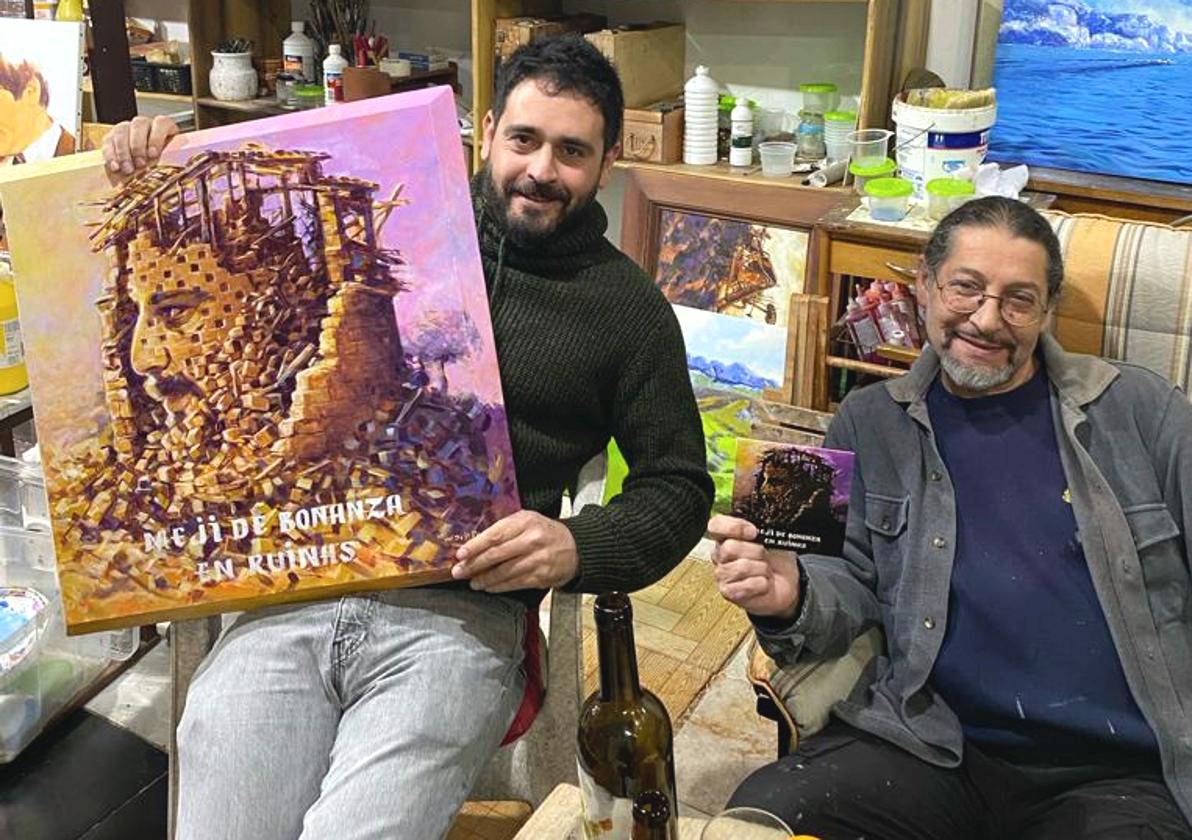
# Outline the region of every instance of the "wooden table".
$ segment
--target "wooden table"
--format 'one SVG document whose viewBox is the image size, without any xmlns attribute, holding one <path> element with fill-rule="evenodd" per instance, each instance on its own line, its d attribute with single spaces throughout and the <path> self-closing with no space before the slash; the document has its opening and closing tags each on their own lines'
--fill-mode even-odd
<svg viewBox="0 0 1192 840">
<path fill-rule="evenodd" d="M 580 791 L 576 785 L 564 784 L 556 787 L 516 835 L 513 840 L 583 840 L 583 833 L 578 821 L 581 810 Z M 679 840 L 698 840 L 706 821 L 701 818 L 679 817 Z"/>
</svg>

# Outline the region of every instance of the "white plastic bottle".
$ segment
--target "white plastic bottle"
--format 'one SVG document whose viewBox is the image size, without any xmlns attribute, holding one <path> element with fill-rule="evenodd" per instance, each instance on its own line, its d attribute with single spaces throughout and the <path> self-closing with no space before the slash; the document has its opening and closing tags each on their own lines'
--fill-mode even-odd
<svg viewBox="0 0 1192 840">
<path fill-rule="evenodd" d="M 342 55 L 342 47 L 338 44 L 331 44 L 328 49 L 329 55 L 323 60 L 323 66 L 325 101 L 327 105 L 344 102 L 343 78 L 343 70 L 348 66 L 348 62 Z"/>
<path fill-rule="evenodd" d="M 730 165 L 736 167 L 749 167 L 753 161 L 753 113 L 744 97 L 737 97 L 736 102 L 730 114 L 731 132 L 729 159 Z"/>
<path fill-rule="evenodd" d="M 315 61 L 316 49 L 314 41 L 305 34 L 305 25 L 303 21 L 293 21 L 291 25 L 292 34 L 283 41 L 283 69 L 287 73 L 301 76 L 308 83 L 316 81 L 316 66 Z"/>
<path fill-rule="evenodd" d="M 711 165 L 717 162 L 717 149 L 719 85 L 709 74 L 708 68 L 702 65 L 696 68 L 695 75 L 685 83 L 684 146 L 683 157 L 684 163 L 694 165 Z"/>
</svg>

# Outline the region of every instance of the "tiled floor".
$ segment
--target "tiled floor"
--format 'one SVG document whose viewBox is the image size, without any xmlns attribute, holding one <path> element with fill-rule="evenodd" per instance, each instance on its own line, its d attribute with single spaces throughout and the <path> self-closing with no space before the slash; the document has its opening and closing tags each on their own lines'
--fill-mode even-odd
<svg viewBox="0 0 1192 840">
<path fill-rule="evenodd" d="M 756 716 L 753 691 L 744 676 L 748 624 L 742 613 L 726 604 L 716 592 L 708 560 L 691 557 L 659 583 L 633 595 L 636 641 L 642 682 L 662 698 L 676 726 L 676 772 L 681 814 L 708 815 L 720 810 L 737 784 L 751 771 L 774 758 L 775 725 Z M 167 646 L 162 644 L 88 706 L 162 748 L 168 743 L 169 709 L 169 663 Z M 522 803 L 468 803 L 449 836 L 451 840 L 509 840 L 528 817 L 528 808 Z M 594 690 L 597 677 L 590 597 L 584 603 L 586 690 Z"/>
</svg>

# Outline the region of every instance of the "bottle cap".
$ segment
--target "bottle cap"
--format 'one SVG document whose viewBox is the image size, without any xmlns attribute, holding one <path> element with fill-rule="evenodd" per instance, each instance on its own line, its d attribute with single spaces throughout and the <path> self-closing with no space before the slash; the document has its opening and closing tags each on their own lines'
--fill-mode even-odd
<svg viewBox="0 0 1192 840">
<path fill-rule="evenodd" d="M 334 43 L 329 46 L 329 55 L 342 55 L 342 46 L 336 43 Z"/>
<path fill-rule="evenodd" d="M 304 33 L 305 25 L 305 21 L 291 21 L 291 28 L 292 32 L 300 34 Z"/>
</svg>

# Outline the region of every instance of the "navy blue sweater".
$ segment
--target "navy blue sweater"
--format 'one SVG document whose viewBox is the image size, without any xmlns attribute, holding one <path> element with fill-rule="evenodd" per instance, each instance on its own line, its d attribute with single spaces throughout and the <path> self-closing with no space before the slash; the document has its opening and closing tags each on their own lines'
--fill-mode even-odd
<svg viewBox="0 0 1192 840">
<path fill-rule="evenodd" d="M 1029 382 L 1011 392 L 974 399 L 956 398 L 937 380 L 926 397 L 936 442 L 955 489 L 958 528 L 946 633 L 930 681 L 958 717 L 967 738 L 978 745 L 1052 761 L 1080 762 L 1095 753 L 1156 753 L 1156 741 L 1129 690 L 1080 545 L 1057 444 L 1049 398 L 1049 384 L 1041 369 Z"/>
</svg>

